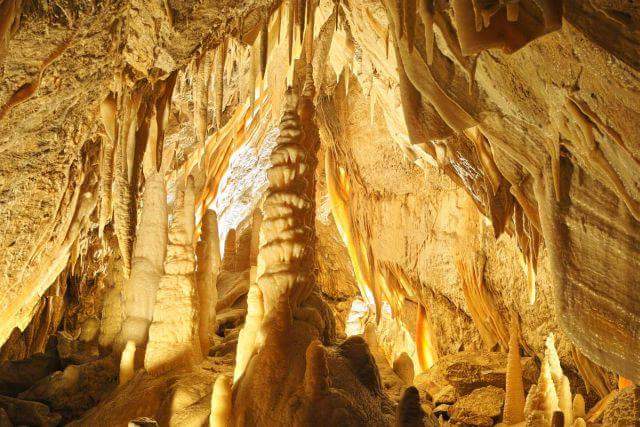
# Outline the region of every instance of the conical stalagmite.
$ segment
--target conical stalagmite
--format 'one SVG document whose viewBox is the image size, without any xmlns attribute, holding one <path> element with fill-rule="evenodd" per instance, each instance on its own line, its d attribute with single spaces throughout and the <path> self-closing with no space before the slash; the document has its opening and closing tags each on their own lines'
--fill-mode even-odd
<svg viewBox="0 0 640 427">
<path fill-rule="evenodd" d="M 511 425 L 519 423 L 525 420 L 524 415 L 525 398 L 520 353 L 519 336 L 515 319 L 512 319 L 510 326 L 509 350 L 507 364 L 505 402 L 503 412 L 503 420 L 506 424 Z"/>
<path fill-rule="evenodd" d="M 226 236 L 224 248 L 224 252 L 222 260 L 222 269 L 226 271 L 236 271 L 237 251 L 237 234 L 235 229 L 230 229 Z"/>
<path fill-rule="evenodd" d="M 309 155 L 301 143 L 302 132 L 297 111 L 298 97 L 290 91 L 288 95 L 288 102 L 281 121 L 278 142 L 271 155 L 272 167 L 267 172 L 270 185 L 265 198 L 260 240 L 262 245 L 258 256 L 266 271 L 257 279 L 263 295 L 266 315 L 273 308 L 281 295 L 294 287 L 300 290 L 296 294 L 301 299 L 307 296 L 309 287 L 305 274 L 301 269 L 306 247 L 305 243 L 309 240 L 309 229 L 305 221 L 308 210 L 311 206 L 309 197 L 304 193 L 303 178 L 308 171 L 307 166 Z M 301 300 L 290 302 L 294 308 Z"/>
<path fill-rule="evenodd" d="M 121 355 L 119 377 L 118 379 L 119 385 L 125 384 L 133 377 L 135 369 L 134 363 L 135 360 L 136 346 L 135 342 L 130 340 L 126 344 L 124 350 Z"/>
<path fill-rule="evenodd" d="M 232 381 L 227 375 L 219 375 L 214 384 L 211 397 L 211 410 L 209 420 L 209 427 L 226 427 L 230 426 L 230 419 L 232 408 L 232 389 L 231 391 Z"/>
<path fill-rule="evenodd" d="M 218 298 L 217 289 L 217 279 L 221 264 L 216 212 L 212 210 L 207 210 L 202 220 L 202 230 L 201 239 L 197 245 L 197 250 L 198 268 L 196 278 L 200 303 L 199 309 L 200 331 L 200 338 L 203 354 L 208 351 L 209 337 L 215 330 L 216 326 L 216 306 Z"/>
<path fill-rule="evenodd" d="M 174 217 L 170 227 L 164 276 L 160 279 L 152 322 L 149 331 L 149 337 L 145 357 L 144 366 L 149 373 L 157 375 L 176 367 L 193 365 L 202 358 L 199 330 L 200 325 L 198 313 L 200 305 L 195 280 L 195 259 L 193 239 L 195 231 L 193 227 L 195 219 L 190 217 L 194 215 L 194 179 L 187 179 L 185 188 L 180 190 L 174 204 Z"/>
<path fill-rule="evenodd" d="M 130 340 L 134 341 L 138 347 L 142 347 L 146 344 L 149 325 L 153 317 L 157 289 L 160 279 L 164 273 L 164 265 L 168 239 L 167 232 L 167 224 L 168 218 L 164 178 L 159 173 L 155 172 L 147 178 L 145 191 L 143 197 L 143 205 L 140 222 L 137 232 L 133 254 L 131 274 L 124 287 L 125 317 L 119 341 L 123 344 Z"/>
</svg>

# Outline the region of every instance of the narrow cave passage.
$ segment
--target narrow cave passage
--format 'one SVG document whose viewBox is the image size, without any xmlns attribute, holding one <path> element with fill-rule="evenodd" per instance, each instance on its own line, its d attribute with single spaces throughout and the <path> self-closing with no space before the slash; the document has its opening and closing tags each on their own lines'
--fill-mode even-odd
<svg viewBox="0 0 640 427">
<path fill-rule="evenodd" d="M 640 426 L 640 215 L 640 6 L 629 0 L 517 0 L 0 0 L 0 413 L 0 426 L 270 426 Z"/>
</svg>

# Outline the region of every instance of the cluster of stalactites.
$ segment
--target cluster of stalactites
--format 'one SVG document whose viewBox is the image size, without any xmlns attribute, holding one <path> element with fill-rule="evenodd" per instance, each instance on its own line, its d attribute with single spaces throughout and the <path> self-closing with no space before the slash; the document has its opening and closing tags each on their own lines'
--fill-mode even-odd
<svg viewBox="0 0 640 427">
<path fill-rule="evenodd" d="M 265 268 L 257 283 L 263 293 L 265 313 L 269 312 L 276 304 L 280 295 L 288 291 L 294 291 L 290 303 L 294 307 L 306 298 L 311 289 L 311 281 L 306 273 L 309 269 L 306 250 L 308 243 L 312 237 L 309 221 L 309 215 L 312 205 L 306 178 L 309 171 L 309 153 L 301 143 L 303 134 L 300 118 L 297 112 L 298 97 L 290 88 L 287 93 L 287 103 L 280 125 L 280 135 L 271 156 L 272 167 L 267 172 L 270 185 L 263 206 L 263 216 L 260 239 L 262 245 L 259 252 L 259 263 Z"/>
</svg>

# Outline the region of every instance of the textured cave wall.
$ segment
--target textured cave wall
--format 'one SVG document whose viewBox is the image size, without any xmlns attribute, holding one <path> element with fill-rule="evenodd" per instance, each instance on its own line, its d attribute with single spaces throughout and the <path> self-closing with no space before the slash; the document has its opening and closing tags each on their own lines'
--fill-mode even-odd
<svg viewBox="0 0 640 427">
<path fill-rule="evenodd" d="M 486 201 L 477 184 L 486 173 L 465 136 L 451 135 L 431 106 L 435 100 L 420 99 L 422 125 L 433 130 L 432 139 L 409 137 L 413 123 L 403 116 L 393 35 L 388 41 L 379 30 L 388 26 L 388 17 L 380 1 L 356 0 L 340 3 L 340 21 L 327 55 L 331 61 L 315 68 L 324 94 L 333 93 L 341 138 L 322 143 L 340 146 L 339 162 L 350 172 L 354 191 L 352 210 L 360 226 L 368 225 L 370 246 L 378 261 L 401 269 L 409 277 L 438 334 L 438 351 L 442 354 L 483 346 L 463 299 L 457 259 L 486 255 L 485 278 L 504 320 L 512 309 L 518 312 L 527 352 L 540 353 L 546 333 L 558 332 L 562 360 L 569 365 L 570 338 L 598 362 L 632 378 L 637 374 L 638 314 L 637 277 L 640 243 L 638 218 L 640 146 L 636 127 L 639 121 L 638 6 L 617 1 L 565 1 L 563 27 L 508 55 L 495 48 L 461 61 L 436 27 L 433 77 L 487 135 L 490 154 L 505 182 L 521 189 L 519 202 L 528 204 L 539 219 L 545 243 L 537 263 L 537 304 L 530 306 L 515 239 L 504 233 L 496 241 L 493 227 L 479 212 Z M 102 129 L 96 120 L 98 105 L 110 89 L 116 69 L 124 69 L 129 80 L 150 80 L 186 66 L 202 48 L 215 46 L 223 32 L 255 28 L 260 9 L 272 1 L 207 1 L 203 2 L 159 1 L 103 2 L 99 5 L 66 1 L 64 9 L 46 1 L 25 4 L 18 30 L 11 38 L 1 64 L 0 103 L 0 217 L 3 221 L 0 246 L 3 253 L 0 282 L 0 343 L 18 326 L 23 329 L 39 309 L 37 301 L 68 264 L 88 251 L 84 241 L 95 219 L 95 165 Z M 341 313 L 354 293 L 353 277 L 332 221 L 319 209 L 319 280 Z M 38 83 L 33 97 L 13 107 L 12 101 L 26 83 Z M 552 154 L 561 154 L 558 202 L 552 178 Z M 595 141 L 605 160 L 583 143 L 580 135 L 595 128 Z M 354 75 L 336 88 L 332 70 L 342 71 L 345 64 Z M 425 49 L 421 26 L 417 26 L 415 51 L 422 55 Z M 189 98 L 176 114 L 181 123 L 189 122 Z M 334 2 L 322 0 L 320 10 L 324 17 L 333 12 Z M 321 209 L 324 188 L 318 178 Z M 423 153 L 436 152 L 435 161 Z M 459 179 L 450 180 L 452 167 Z M 443 172 L 434 166 L 440 160 Z"/>
<path fill-rule="evenodd" d="M 461 59 L 455 53 L 456 39 L 447 39 L 442 25 L 436 26 L 433 64 L 428 72 L 445 94 L 447 99 L 424 92 L 409 104 L 407 120 L 413 143 L 435 154 L 438 146 L 445 147 L 445 163 L 454 169 L 454 178 L 481 202 L 482 195 L 468 178 L 474 170 L 489 172 L 460 147 L 459 139 L 434 111 L 456 105 L 461 116 L 448 118 L 448 124 L 457 129 L 477 125 L 487 137 L 491 155 L 499 171 L 533 223 L 539 215 L 547 255 L 538 262 L 543 299 L 547 282 L 553 288 L 553 305 L 557 321 L 575 343 L 595 361 L 630 377 L 637 375 L 636 356 L 638 304 L 635 291 L 637 280 L 628 272 L 637 270 L 638 222 L 633 216 L 638 205 L 638 134 L 635 128 L 638 121 L 638 70 L 633 56 L 638 40 L 635 22 L 639 12 L 635 6 L 618 2 L 587 2 L 565 1 L 565 18 L 560 29 L 532 41 L 520 50 L 506 53 L 497 49 L 481 50 L 479 54 Z M 423 26 L 416 27 L 413 53 L 397 30 L 392 36 L 393 47 L 385 50 L 385 28 L 388 18 L 383 6 L 376 3 L 355 1 L 344 11 L 357 46 L 352 67 L 355 71 L 375 69 L 373 83 L 364 87 L 379 96 L 391 93 L 391 100 L 398 97 L 386 88 L 398 88 L 396 53 L 400 53 L 411 82 L 424 90 L 424 63 L 417 59 L 425 50 Z M 389 102 L 388 95 L 379 102 L 387 116 L 396 116 L 398 102 Z M 454 21 L 450 10 L 444 13 L 444 23 Z M 555 184 L 551 178 L 554 168 L 561 171 Z M 559 151 L 561 159 L 551 167 Z M 594 129 L 594 139 L 590 141 L 590 129 Z"/>
<path fill-rule="evenodd" d="M 464 297 L 455 263 L 457 259 L 483 254 L 487 257 L 486 280 L 497 300 L 505 319 L 509 319 L 509 309 L 520 314 L 525 344 L 540 354 L 544 348 L 544 340 L 550 331 L 561 336 L 553 310 L 553 297 L 548 272 L 541 267 L 538 277 L 538 299 L 534 305 L 528 304 L 524 271 L 518 261 L 518 251 L 514 238 L 504 235 L 496 241 L 491 227 L 479 212 L 467 193 L 434 167 L 421 169 L 408 159 L 392 138 L 383 123 L 369 123 L 369 100 L 353 77 L 348 98 L 337 96 L 336 109 L 344 134 L 338 142 L 345 155 L 338 160 L 351 173 L 355 195 L 351 209 L 357 224 L 371 226 L 369 243 L 378 262 L 398 265 L 410 278 L 420 303 L 428 308 L 438 340 L 438 350 L 441 355 L 456 353 L 462 349 L 482 349 L 483 344 L 471 319 Z M 568 342 L 562 338 L 561 353 L 570 364 Z"/>
</svg>

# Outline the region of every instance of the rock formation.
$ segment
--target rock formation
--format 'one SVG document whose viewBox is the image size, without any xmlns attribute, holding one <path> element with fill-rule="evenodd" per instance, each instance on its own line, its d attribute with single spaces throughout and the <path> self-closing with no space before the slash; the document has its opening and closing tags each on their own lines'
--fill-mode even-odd
<svg viewBox="0 0 640 427">
<path fill-rule="evenodd" d="M 9 425 L 488 425 L 563 426 L 632 425 L 638 422 L 640 301 L 637 292 L 640 251 L 640 111 L 640 10 L 635 2 L 615 0 L 259 0 L 228 1 L 120 0 L 97 2 L 0 0 L 0 426 Z"/>
<path fill-rule="evenodd" d="M 152 323 L 149 328 L 149 337 L 144 360 L 145 369 L 149 372 L 159 374 L 181 365 L 191 365 L 200 360 L 202 353 L 199 329 L 199 309 L 198 290 L 196 286 L 194 242 L 195 201 L 193 178 L 187 177 L 184 187 L 179 190 L 174 206 L 174 217 L 169 230 L 169 241 L 164 269 L 165 273 L 159 281 Z"/>
</svg>

